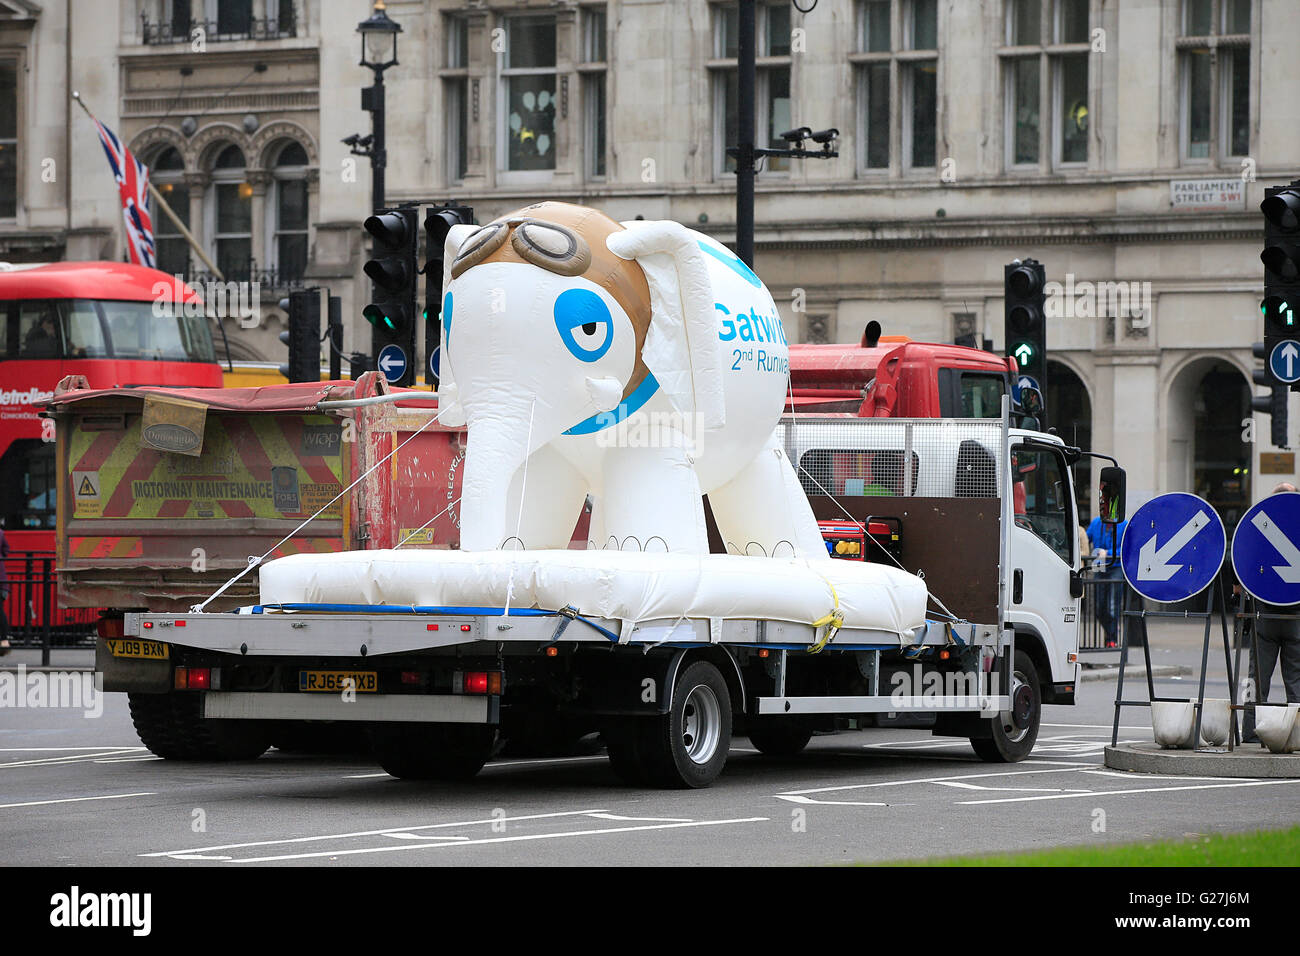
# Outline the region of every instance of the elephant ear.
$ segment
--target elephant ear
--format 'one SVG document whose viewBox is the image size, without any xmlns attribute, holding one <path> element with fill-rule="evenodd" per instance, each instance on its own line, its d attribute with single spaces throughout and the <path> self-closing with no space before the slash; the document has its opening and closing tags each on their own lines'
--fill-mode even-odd
<svg viewBox="0 0 1300 956">
<path fill-rule="evenodd" d="M 442 317 L 440 340 L 440 372 L 438 388 L 439 406 L 439 422 L 450 427 L 462 427 L 466 422 L 466 416 L 458 398 L 458 390 L 454 379 L 448 344 L 448 336 L 455 319 L 454 304 L 451 314 L 447 314 L 444 298 L 444 313 Z M 481 227 L 465 224 L 456 224 L 449 229 L 444 245 L 443 270 L 441 280 L 444 297 L 451 281 L 450 269 L 464 241 Z M 426 275 L 426 283 L 431 278 Z"/>
<path fill-rule="evenodd" d="M 684 415 L 695 414 L 700 428 L 720 428 L 725 422 L 722 356 L 710 277 L 702 250 L 691 231 L 674 221 L 639 221 L 623 222 L 624 230 L 610 234 L 606 246 L 621 258 L 634 260 L 642 267 L 650 290 L 652 317 L 642 351 L 643 360 L 677 411 Z"/>
</svg>

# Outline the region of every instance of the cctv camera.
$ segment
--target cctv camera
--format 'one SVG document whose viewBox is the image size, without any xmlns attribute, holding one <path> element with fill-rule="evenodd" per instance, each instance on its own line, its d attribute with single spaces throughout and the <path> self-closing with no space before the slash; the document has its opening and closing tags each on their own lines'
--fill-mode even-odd
<svg viewBox="0 0 1300 956">
<path fill-rule="evenodd" d="M 808 133 L 810 137 L 814 142 L 825 145 L 830 143 L 839 136 L 839 130 L 834 128 Z"/>
<path fill-rule="evenodd" d="M 786 131 L 780 134 L 780 138 L 791 143 L 797 143 L 802 141 L 813 134 L 809 127 L 801 127 Z"/>
<path fill-rule="evenodd" d="M 355 147 L 360 139 L 360 134 L 355 134 L 355 133 L 341 140 L 342 143 L 351 147 Z"/>
</svg>

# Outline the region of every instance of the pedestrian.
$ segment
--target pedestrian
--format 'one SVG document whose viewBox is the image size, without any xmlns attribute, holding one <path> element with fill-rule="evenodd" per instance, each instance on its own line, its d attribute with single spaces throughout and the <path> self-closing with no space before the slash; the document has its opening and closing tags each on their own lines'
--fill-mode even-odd
<svg viewBox="0 0 1300 956">
<path fill-rule="evenodd" d="M 4 520 L 0 516 L 0 656 L 7 655 L 11 648 L 9 640 L 9 624 L 6 610 L 9 593 L 9 586 L 7 574 L 7 559 L 11 550 L 4 534 Z"/>
<path fill-rule="evenodd" d="M 1272 678 L 1280 659 L 1282 683 L 1287 703 L 1300 703 L 1300 618 L 1295 607 L 1277 606 L 1257 601 L 1258 613 L 1273 615 L 1288 615 L 1285 619 L 1255 619 L 1256 640 L 1251 645 L 1251 677 L 1255 700 L 1262 703 L 1268 700 Z M 1258 743 L 1253 710 L 1247 709 L 1243 721 L 1243 743 Z M 1297 489 L 1295 485 L 1283 481 L 1273 489 L 1272 494 L 1295 493 Z M 1254 654 L 1258 647 L 1258 660 Z"/>
<path fill-rule="evenodd" d="M 1103 521 L 1103 512 L 1109 503 L 1102 495 L 1099 499 L 1099 513 L 1091 521 L 1087 530 L 1087 538 L 1093 550 L 1096 607 L 1097 619 L 1105 633 L 1105 646 L 1109 648 L 1118 647 L 1118 630 L 1122 620 L 1124 585 L 1118 552 L 1128 520 L 1113 522 Z"/>
</svg>

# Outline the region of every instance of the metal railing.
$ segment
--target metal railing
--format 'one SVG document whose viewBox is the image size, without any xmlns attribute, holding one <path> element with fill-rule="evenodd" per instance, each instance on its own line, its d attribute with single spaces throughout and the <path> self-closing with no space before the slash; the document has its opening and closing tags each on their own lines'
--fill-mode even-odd
<svg viewBox="0 0 1300 956">
<path fill-rule="evenodd" d="M 204 42 L 216 42 L 246 40 L 270 40 L 297 37 L 297 18 L 296 7 L 285 11 L 284 15 L 259 18 L 232 18 L 228 21 L 195 19 L 184 15 L 160 22 L 151 21 L 147 14 L 142 14 L 142 40 L 145 45 L 156 45 L 189 42 L 193 39 L 195 30 L 201 30 Z"/>
<path fill-rule="evenodd" d="M 8 626 L 8 638 L 12 647 L 41 648 L 43 652 L 43 663 L 47 663 L 50 648 L 89 647 L 94 645 L 99 609 L 87 608 L 63 608 L 58 605 L 56 559 L 53 551 L 14 551 L 4 562 L 8 583 L 0 587 L 9 590 L 3 606 Z"/>
<path fill-rule="evenodd" d="M 1111 575 L 1086 570 L 1082 575 L 1084 591 L 1080 604 L 1078 649 L 1081 653 L 1112 650 L 1118 650 L 1126 592 L 1130 590 L 1122 575 Z M 1129 594 L 1130 608 L 1135 598 Z"/>
</svg>

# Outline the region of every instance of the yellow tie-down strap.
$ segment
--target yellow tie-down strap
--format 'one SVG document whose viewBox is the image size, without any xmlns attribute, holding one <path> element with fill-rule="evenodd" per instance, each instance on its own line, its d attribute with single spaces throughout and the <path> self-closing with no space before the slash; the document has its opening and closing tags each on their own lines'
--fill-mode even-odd
<svg viewBox="0 0 1300 956">
<path fill-rule="evenodd" d="M 810 624 L 816 629 L 826 628 L 821 636 L 808 648 L 808 653 L 815 654 L 824 649 L 834 638 L 839 629 L 844 626 L 844 617 L 839 605 L 838 594 L 832 582 L 826 577 L 822 576 L 830 591 L 833 603 L 832 610 Z"/>
</svg>

